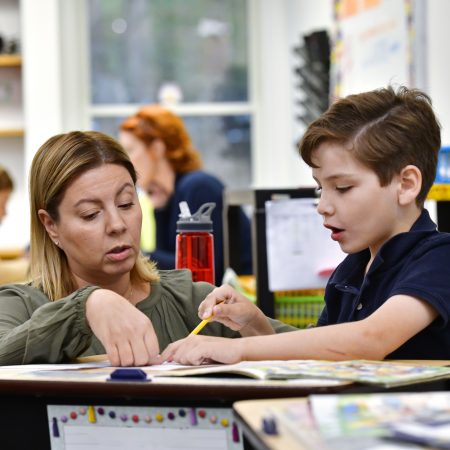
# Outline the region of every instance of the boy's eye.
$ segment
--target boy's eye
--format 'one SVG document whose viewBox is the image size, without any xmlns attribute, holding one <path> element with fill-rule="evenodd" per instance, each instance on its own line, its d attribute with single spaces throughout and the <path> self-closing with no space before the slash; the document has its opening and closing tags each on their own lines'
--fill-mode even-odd
<svg viewBox="0 0 450 450">
<path fill-rule="evenodd" d="M 315 191 L 315 195 L 316 197 L 320 197 L 321 195 L 322 189 L 323 188 L 319 186 L 317 187 L 316 187 Z"/>
</svg>

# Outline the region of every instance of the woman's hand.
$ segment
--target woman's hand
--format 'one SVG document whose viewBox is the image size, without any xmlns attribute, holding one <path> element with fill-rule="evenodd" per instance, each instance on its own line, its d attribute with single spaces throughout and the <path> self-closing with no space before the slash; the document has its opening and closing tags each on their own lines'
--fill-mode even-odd
<svg viewBox="0 0 450 450">
<path fill-rule="evenodd" d="M 209 317 L 213 314 L 211 321 L 217 321 L 232 329 L 240 332 L 242 336 L 273 334 L 274 331 L 267 318 L 260 309 L 244 296 L 237 292 L 230 285 L 222 285 L 211 292 L 199 306 L 198 314 L 201 319 L 205 319 Z"/>
<path fill-rule="evenodd" d="M 243 339 L 235 339 L 196 335 L 191 335 L 187 337 L 170 344 L 166 348 L 158 358 L 153 360 L 153 364 L 160 364 L 166 361 L 171 362 L 176 362 L 183 364 L 198 365 L 212 363 L 223 363 L 230 364 L 240 362 L 243 358 Z"/>
<path fill-rule="evenodd" d="M 112 366 L 139 366 L 148 365 L 159 354 L 159 343 L 150 320 L 126 299 L 113 291 L 104 289 L 97 289 L 90 294 L 86 302 L 86 318 L 91 329 L 104 346 Z"/>
</svg>

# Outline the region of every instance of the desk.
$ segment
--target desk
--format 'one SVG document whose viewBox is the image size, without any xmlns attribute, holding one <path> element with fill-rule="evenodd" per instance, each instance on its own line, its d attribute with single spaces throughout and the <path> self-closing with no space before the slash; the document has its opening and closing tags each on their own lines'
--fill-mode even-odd
<svg viewBox="0 0 450 450">
<path fill-rule="evenodd" d="M 154 378 L 150 381 L 105 381 L 114 368 L 106 367 L 93 369 L 56 371 L 42 369 L 25 372 L 16 368 L 0 367 L 0 401 L 1 449 L 50 448 L 50 442 L 47 405 L 103 406 L 134 407 L 159 407 L 167 412 L 170 407 L 176 411 L 180 408 L 200 409 L 221 408 L 233 419 L 231 408 L 234 403 L 246 400 L 254 401 L 275 398 L 305 397 L 311 394 L 369 392 L 374 392 L 375 388 L 346 381 L 318 379 L 297 379 L 282 381 L 265 381 L 241 378 L 191 377 L 176 378 L 166 377 Z M 446 390 L 449 386 L 443 386 L 446 380 L 418 385 L 414 385 L 414 389 L 430 390 Z M 251 448 L 249 443 L 244 439 L 245 448 Z M 437 364 L 447 364 L 449 361 L 442 361 Z M 145 369 L 151 375 L 152 369 Z M 164 423 L 170 423 L 167 417 Z"/>
<path fill-rule="evenodd" d="M 271 416 L 274 410 L 287 408 L 291 404 L 298 404 L 299 402 L 306 401 L 306 395 L 298 398 L 283 398 L 263 399 L 238 401 L 233 404 L 233 409 L 236 420 L 242 430 L 250 448 L 261 450 L 309 450 L 308 448 L 301 445 L 292 432 L 286 426 L 282 421 L 276 420 L 277 434 L 273 435 L 267 434 L 263 429 L 263 419 Z M 401 386 L 387 389 L 373 386 L 371 387 L 355 384 L 348 387 L 343 394 L 373 393 L 378 392 L 392 393 L 397 392 L 401 393 L 414 392 L 449 391 L 450 379 L 439 380 L 405 386 Z M 449 361 L 426 361 L 431 365 L 448 365 Z M 308 425 L 303 424 L 302 430 L 308 429 Z M 407 362 L 420 364 L 420 362 L 416 360 Z"/>
<path fill-rule="evenodd" d="M 278 399 L 256 400 L 241 401 L 237 402 L 232 406 L 236 417 L 242 428 L 245 435 L 253 447 L 262 450 L 308 450 L 300 446 L 291 433 L 287 433 L 281 428 L 278 429 L 278 434 L 273 436 L 267 434 L 262 430 L 261 423 L 267 411 L 274 407 L 280 407 L 292 403 L 296 403 L 300 400 L 297 398 L 290 399 Z"/>
<path fill-rule="evenodd" d="M 147 382 L 111 382 L 94 378 L 98 372 L 112 370 L 111 368 L 86 370 L 81 372 L 70 371 L 65 373 L 37 372 L 33 374 L 8 372 L 7 368 L 0 368 L 0 390 L 1 406 L 0 411 L 1 437 L 1 448 L 10 449 L 24 449 L 29 448 L 50 449 L 49 426 L 47 416 L 47 405 L 91 405 L 184 407 L 206 408 L 221 407 L 230 410 L 233 402 L 245 399 L 258 399 L 274 397 L 284 397 L 305 396 L 311 393 L 325 393 L 346 391 L 353 383 L 324 380 L 264 381 L 226 378 L 160 378 Z M 245 448 L 250 448 L 245 441 Z"/>
<path fill-rule="evenodd" d="M 257 400 L 238 401 L 233 406 L 235 416 L 253 448 L 260 450 L 274 450 L 363 449 L 392 449 L 409 448 L 434 449 L 432 440 L 444 439 L 436 448 L 449 448 L 443 446 L 444 442 L 448 444 L 448 432 L 444 432 L 437 422 L 430 424 L 423 420 L 426 416 L 435 418 L 448 413 L 449 391 L 433 392 L 424 392 L 392 393 L 372 393 L 360 395 L 318 395 L 307 398 Z M 396 426 L 412 438 L 409 444 L 413 442 L 418 445 L 406 445 L 405 435 L 391 435 L 385 425 Z M 379 433 L 398 438 L 393 441 L 384 439 Z M 416 438 L 428 440 L 421 441 Z"/>
</svg>

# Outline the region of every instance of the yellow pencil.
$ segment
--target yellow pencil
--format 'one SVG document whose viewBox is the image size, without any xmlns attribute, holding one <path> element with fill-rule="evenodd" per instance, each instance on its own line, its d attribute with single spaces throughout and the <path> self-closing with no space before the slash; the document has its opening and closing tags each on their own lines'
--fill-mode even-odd
<svg viewBox="0 0 450 450">
<path fill-rule="evenodd" d="M 203 320 L 195 327 L 190 334 L 191 335 L 195 335 L 199 333 L 206 325 L 212 318 L 213 316 L 212 314 L 211 316 Z"/>
<path fill-rule="evenodd" d="M 195 335 L 199 333 L 208 323 L 214 316 L 214 314 L 210 314 L 212 315 L 203 320 L 194 328 L 190 334 L 191 335 Z M 222 300 L 221 302 L 217 303 L 218 304 L 222 303 L 226 300 Z"/>
</svg>

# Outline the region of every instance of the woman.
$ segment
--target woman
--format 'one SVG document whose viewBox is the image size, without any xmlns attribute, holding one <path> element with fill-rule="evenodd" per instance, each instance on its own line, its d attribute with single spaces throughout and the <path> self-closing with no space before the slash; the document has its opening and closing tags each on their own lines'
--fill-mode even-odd
<svg viewBox="0 0 450 450">
<path fill-rule="evenodd" d="M 224 185 L 215 177 L 201 170 L 202 165 L 199 153 L 194 149 L 188 133 L 181 119 L 171 112 L 157 105 L 150 105 L 142 108 L 134 115 L 125 120 L 120 127 L 119 140 L 127 151 L 139 175 L 138 182 L 141 188 L 149 194 L 155 209 L 156 233 L 156 250 L 150 255 L 160 269 L 173 269 L 175 265 L 176 224 L 180 212 L 179 205 L 180 201 L 186 201 L 192 213 L 198 210 L 201 205 L 208 202 L 215 202 L 216 206 L 212 213 L 215 257 L 215 281 L 220 284 L 224 273 L 223 238 L 223 197 Z M 249 220 L 241 210 L 240 215 L 241 261 L 239 273 L 247 274 L 252 272 L 251 261 L 251 241 Z"/>
<path fill-rule="evenodd" d="M 214 287 L 206 283 L 193 283 L 189 271 L 183 270 L 157 273 L 154 264 L 142 256 L 139 249 L 142 215 L 136 192 L 136 172 L 126 153 L 114 139 L 97 132 L 72 132 L 52 137 L 40 148 L 33 159 L 30 175 L 31 243 L 31 284 L 6 285 L 0 288 L 0 364 L 57 363 L 81 356 L 106 353 L 113 365 L 150 365 L 161 350 L 171 342 L 186 336 L 198 324 L 197 309 L 200 302 Z M 221 325 L 216 324 L 205 328 L 203 334 L 235 337 L 239 334 L 226 329 Z M 287 329 L 280 325 L 279 331 Z"/>
</svg>

